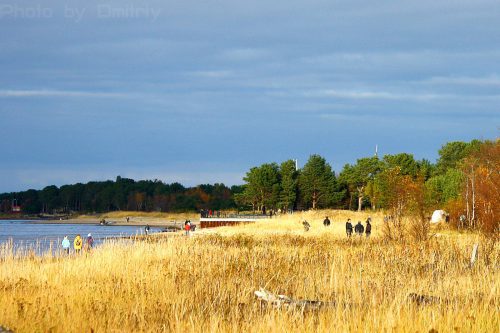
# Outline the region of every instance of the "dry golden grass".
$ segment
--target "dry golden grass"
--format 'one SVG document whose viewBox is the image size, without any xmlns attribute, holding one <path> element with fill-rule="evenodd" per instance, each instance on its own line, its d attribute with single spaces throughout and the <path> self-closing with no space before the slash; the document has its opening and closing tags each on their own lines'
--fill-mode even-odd
<svg viewBox="0 0 500 333">
<path fill-rule="evenodd" d="M 381 226 L 383 222 L 383 213 L 374 213 L 356 212 L 340 210 L 321 210 L 319 211 L 313 211 L 297 212 L 291 215 L 286 214 L 279 216 L 275 216 L 271 219 L 259 220 L 255 223 L 246 224 L 236 227 L 226 227 L 209 230 L 225 236 L 243 233 L 251 234 L 256 237 L 280 234 L 304 235 L 306 237 L 312 237 L 320 235 L 329 234 L 340 237 L 345 237 L 345 222 L 349 217 L 354 226 L 360 220 L 365 226 L 365 222 L 368 217 L 372 217 L 373 231 L 373 236 L 381 235 Z M 306 219 L 311 226 L 310 232 L 304 233 L 302 222 Z M 332 223 L 327 229 L 323 225 L 323 221 L 327 215 Z"/>
<path fill-rule="evenodd" d="M 2 249 L 0 265 L 0 325 L 8 326 L 18 332 L 64 332 L 68 331 L 101 332 L 187 332 L 381 332 L 428 332 L 433 329 L 439 332 L 498 332 L 500 299 L 499 244 L 493 246 L 488 261 L 481 252 L 474 268 L 468 269 L 471 248 L 478 236 L 468 234 L 459 242 L 449 237 L 434 238 L 430 241 L 416 244 L 386 243 L 381 237 L 345 239 L 344 231 L 345 212 L 328 213 L 333 225 L 329 229 L 322 226 L 325 211 L 282 218 L 241 227 L 228 227 L 215 229 L 196 237 L 152 237 L 150 242 L 117 242 L 103 245 L 91 254 L 75 257 L 15 258 L 9 249 Z M 336 307 L 308 312 L 279 310 L 263 307 L 255 300 L 253 292 L 260 287 L 299 299 L 317 299 L 336 302 Z M 418 305 L 407 300 L 410 292 L 441 297 L 440 304 Z M 305 234 L 299 221 L 305 217 L 313 228 Z M 373 217 L 377 231 L 380 216 Z M 364 215 L 357 216 L 351 220 L 365 219 Z"/>
</svg>

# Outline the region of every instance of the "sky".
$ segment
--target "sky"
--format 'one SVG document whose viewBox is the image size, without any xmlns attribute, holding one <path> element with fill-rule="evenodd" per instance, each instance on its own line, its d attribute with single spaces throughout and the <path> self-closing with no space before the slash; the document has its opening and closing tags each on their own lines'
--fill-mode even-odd
<svg viewBox="0 0 500 333">
<path fill-rule="evenodd" d="M 338 173 L 346 163 L 355 163 L 358 158 L 372 156 L 377 144 L 380 155 L 407 152 L 434 162 L 442 145 L 447 142 L 497 138 L 500 126 L 500 2 L 496 0 L 418 0 L 413 1 L 305 0 L 243 1 L 233 0 L 93 1 L 35 1 L 1 0 L 0 8 L 0 193 L 97 180 L 115 179 L 117 175 L 137 179 L 158 179 L 168 183 L 179 182 L 187 186 L 205 183 L 241 184 L 243 176 L 252 166 L 295 158 L 302 167 L 311 154 L 321 154 Z"/>
</svg>

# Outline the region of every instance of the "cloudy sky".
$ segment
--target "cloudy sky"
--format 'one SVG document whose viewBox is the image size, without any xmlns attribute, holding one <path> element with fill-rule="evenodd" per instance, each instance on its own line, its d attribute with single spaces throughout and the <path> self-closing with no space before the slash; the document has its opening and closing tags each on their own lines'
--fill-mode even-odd
<svg viewBox="0 0 500 333">
<path fill-rule="evenodd" d="M 34 1 L 2 0 L 0 6 L 0 192 L 42 188 L 47 185 L 113 179 L 118 175 L 140 179 L 158 179 L 190 185 L 219 182 L 238 185 L 248 168 L 262 163 L 297 158 L 302 166 L 310 154 L 318 153 L 325 157 L 337 171 L 358 158 L 372 155 L 377 143 L 380 154 L 410 152 L 417 158 L 435 159 L 442 143 L 455 140 L 490 139 L 498 137 L 500 124 L 500 2 L 496 0 L 416 0 L 412 1 L 304 0 L 245 1 L 229 0 L 97 1 Z"/>
</svg>

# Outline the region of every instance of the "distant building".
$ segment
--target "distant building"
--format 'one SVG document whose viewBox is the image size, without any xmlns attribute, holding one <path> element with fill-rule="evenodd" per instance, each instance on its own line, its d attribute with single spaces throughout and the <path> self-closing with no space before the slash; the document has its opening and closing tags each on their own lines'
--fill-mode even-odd
<svg viewBox="0 0 500 333">
<path fill-rule="evenodd" d="M 13 213 L 17 213 L 21 212 L 21 205 L 20 207 L 17 203 L 17 199 L 13 199 L 15 200 L 12 200 L 11 210 Z"/>
</svg>

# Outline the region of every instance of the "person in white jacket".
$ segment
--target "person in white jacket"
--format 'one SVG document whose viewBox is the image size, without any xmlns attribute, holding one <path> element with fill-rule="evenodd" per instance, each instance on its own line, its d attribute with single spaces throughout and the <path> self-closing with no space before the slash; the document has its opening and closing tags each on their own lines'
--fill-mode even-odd
<svg viewBox="0 0 500 333">
<path fill-rule="evenodd" d="M 65 253 L 68 254 L 69 254 L 70 246 L 70 242 L 68 238 L 68 236 L 65 236 L 62 242 L 62 247 Z"/>
</svg>

